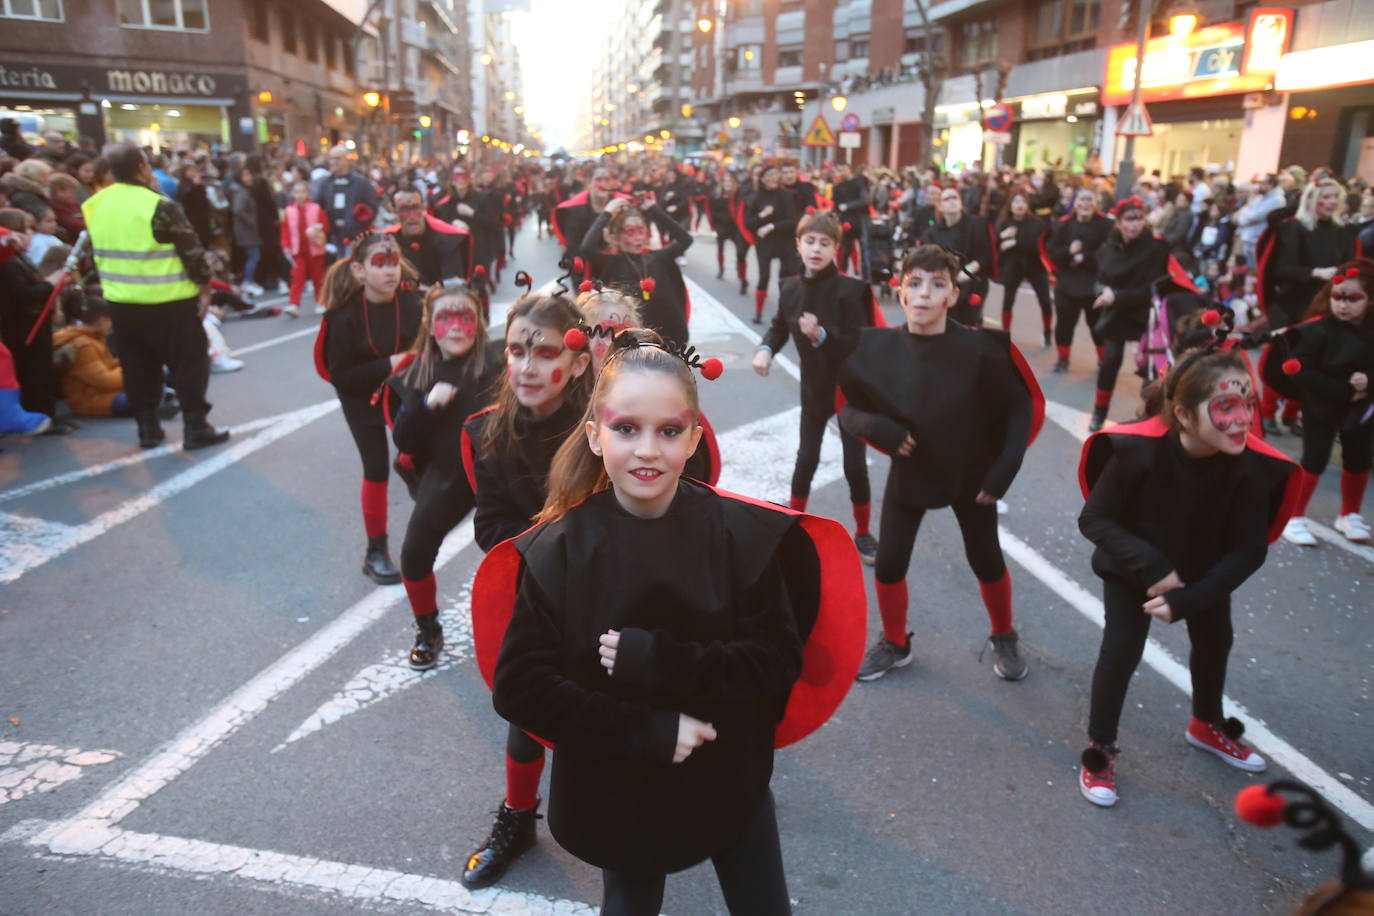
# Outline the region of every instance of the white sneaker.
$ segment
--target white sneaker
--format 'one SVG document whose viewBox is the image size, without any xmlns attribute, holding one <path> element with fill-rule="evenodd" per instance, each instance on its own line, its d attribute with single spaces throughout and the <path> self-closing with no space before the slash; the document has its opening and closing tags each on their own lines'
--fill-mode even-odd
<svg viewBox="0 0 1374 916">
<path fill-rule="evenodd" d="M 324 315 L 327 310 L 323 305 L 319 305 L 317 304 L 314 309 L 314 314 L 319 315 Z"/>
<path fill-rule="evenodd" d="M 282 309 L 283 314 L 291 318 L 298 318 L 300 314 L 299 308 L 294 305 L 288 305 Z"/>
<path fill-rule="evenodd" d="M 265 293 L 265 289 L 257 283 L 249 283 L 242 286 L 243 291 L 246 296 L 256 297 L 261 296 Z"/>
<path fill-rule="evenodd" d="M 1371 529 L 1359 513 L 1351 513 L 1337 517 L 1334 525 L 1335 529 L 1352 542 L 1361 543 L 1368 543 L 1371 539 Z"/>
<path fill-rule="evenodd" d="M 999 498 L 996 502 L 997 513 L 1000 515 L 1004 515 L 1009 513 L 1009 505 L 1004 501 Z"/>
<path fill-rule="evenodd" d="M 228 356 L 221 355 L 212 359 L 210 365 L 210 371 L 213 373 L 225 373 L 238 371 L 243 368 L 244 362 Z"/>
<path fill-rule="evenodd" d="M 1292 517 L 1286 524 L 1282 536 L 1288 542 L 1299 546 L 1308 547 L 1316 546 L 1317 542 L 1315 537 L 1311 533 L 1308 527 L 1307 519 L 1303 517 Z"/>
<path fill-rule="evenodd" d="M 281 295 L 289 295 L 289 286 L 287 282 L 281 281 L 278 285 L 276 292 Z"/>
</svg>

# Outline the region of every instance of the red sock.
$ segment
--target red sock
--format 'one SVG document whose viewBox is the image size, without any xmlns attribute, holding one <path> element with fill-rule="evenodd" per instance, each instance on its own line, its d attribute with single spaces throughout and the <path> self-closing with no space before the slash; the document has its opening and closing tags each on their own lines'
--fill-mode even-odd
<svg viewBox="0 0 1374 916">
<path fill-rule="evenodd" d="M 904 646 L 908 643 L 907 628 L 908 593 L 905 578 L 894 583 L 885 583 L 875 580 L 875 584 L 884 638 L 898 646 Z"/>
<path fill-rule="evenodd" d="M 792 494 L 789 498 L 789 508 L 796 511 L 805 513 L 809 497 Z"/>
<path fill-rule="evenodd" d="M 403 579 L 403 584 L 406 592 L 414 615 L 419 616 L 435 613 L 437 609 L 437 582 L 435 576 L 432 572 L 425 577 L 417 580 Z"/>
<path fill-rule="evenodd" d="M 1103 345 L 1095 345 L 1095 349 L 1098 361 L 1101 362 L 1104 357 L 1105 349 Z"/>
<path fill-rule="evenodd" d="M 1369 472 L 1356 473 L 1343 470 L 1341 476 L 1341 515 L 1345 515 L 1359 513 L 1369 476 Z"/>
<path fill-rule="evenodd" d="M 747 282 L 747 263 L 743 261 L 737 261 L 737 273 L 738 279 L 742 282 Z"/>
<path fill-rule="evenodd" d="M 756 316 L 761 316 L 763 312 L 765 302 L 767 295 L 767 289 L 756 289 L 755 294 L 756 305 L 755 310 Z"/>
<path fill-rule="evenodd" d="M 1302 468 L 1301 473 L 1300 485 L 1294 510 L 1294 517 L 1305 517 L 1310 499 L 1315 490 L 1321 475 L 1311 473 Z"/>
<path fill-rule="evenodd" d="M 541 754 L 537 759 L 529 762 L 519 762 L 507 753 L 506 758 L 507 788 L 505 804 L 515 810 L 531 810 L 536 807 L 538 800 L 538 790 L 546 755 Z"/>
<path fill-rule="evenodd" d="M 361 507 L 366 534 L 370 538 L 382 536 L 387 533 L 387 501 L 388 483 L 384 481 L 371 481 L 364 479 L 361 486 Z"/>
<path fill-rule="evenodd" d="M 1043 331 L 1047 333 L 1051 331 L 1053 326 L 1053 313 L 1049 314 L 1042 314 L 1042 325 Z"/>
<path fill-rule="evenodd" d="M 870 529 L 871 503 L 862 503 L 864 504 L 852 503 L 853 514 L 855 521 L 855 534 L 856 536 L 870 533 Z"/>
<path fill-rule="evenodd" d="M 1001 315 L 1001 322 L 1003 330 L 1010 330 L 1012 322 L 1012 310 L 1008 309 L 1003 309 Z"/>
<path fill-rule="evenodd" d="M 1005 572 L 1001 578 L 993 582 L 979 582 L 980 593 L 990 620 L 992 634 L 1003 633 L 1012 631 L 1012 591 L 1009 572 Z"/>
<path fill-rule="evenodd" d="M 1056 345 L 1056 348 L 1058 359 L 1065 362 L 1069 360 L 1071 348 L 1069 345 Z"/>
<path fill-rule="evenodd" d="M 1104 408 L 1109 407 L 1113 393 L 1113 389 L 1107 389 L 1095 388 L 1094 406 L 1097 408 Z"/>
</svg>

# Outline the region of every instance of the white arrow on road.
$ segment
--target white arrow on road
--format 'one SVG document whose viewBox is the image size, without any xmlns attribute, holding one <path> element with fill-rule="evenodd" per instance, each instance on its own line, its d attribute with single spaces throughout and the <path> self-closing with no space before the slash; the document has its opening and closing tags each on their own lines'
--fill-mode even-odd
<svg viewBox="0 0 1374 916">
<path fill-rule="evenodd" d="M 89 751 L 43 744 L 12 742 L 0 742 L 0 805 L 21 799 L 29 795 L 51 791 L 84 775 L 89 768 L 109 762 L 121 756 L 118 752 L 109 750 Z"/>
</svg>

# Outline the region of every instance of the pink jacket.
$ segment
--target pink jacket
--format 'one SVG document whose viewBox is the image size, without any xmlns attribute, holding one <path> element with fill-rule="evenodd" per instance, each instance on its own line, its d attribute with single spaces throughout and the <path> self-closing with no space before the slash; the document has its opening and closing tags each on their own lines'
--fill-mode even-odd
<svg viewBox="0 0 1374 916">
<path fill-rule="evenodd" d="M 281 223 L 281 247 L 293 255 L 300 255 L 299 242 L 303 228 L 319 225 L 325 229 L 325 238 L 328 233 L 328 225 L 323 209 L 314 201 L 307 201 L 303 208 L 293 200 L 285 209 L 284 217 Z M 305 243 L 311 256 L 322 256 L 326 253 L 324 246 L 314 244 L 306 236 Z M 300 226 L 303 217 L 305 221 L 304 227 Z"/>
</svg>

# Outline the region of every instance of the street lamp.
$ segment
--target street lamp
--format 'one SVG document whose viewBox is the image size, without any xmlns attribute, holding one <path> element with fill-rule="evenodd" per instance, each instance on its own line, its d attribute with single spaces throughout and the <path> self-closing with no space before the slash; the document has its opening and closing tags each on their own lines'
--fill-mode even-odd
<svg viewBox="0 0 1374 916">
<path fill-rule="evenodd" d="M 505 99 L 508 101 L 514 101 L 516 97 L 516 93 L 512 90 L 507 90 L 504 95 Z"/>
<path fill-rule="evenodd" d="M 683 118 L 688 120 L 692 117 L 694 110 L 692 105 L 688 103 L 683 103 L 680 110 Z"/>
<path fill-rule="evenodd" d="M 660 138 L 666 140 L 672 137 L 671 131 L 667 129 L 660 130 Z"/>
<path fill-rule="evenodd" d="M 697 27 L 701 33 L 709 33 L 713 27 L 713 23 L 711 19 L 707 18 L 701 18 L 697 20 Z"/>
<path fill-rule="evenodd" d="M 380 106 L 381 102 L 381 96 L 379 92 L 373 91 L 368 91 L 363 93 L 362 98 L 363 102 L 370 108 L 374 109 Z"/>
<path fill-rule="evenodd" d="M 729 126 L 733 129 L 739 128 L 741 124 L 741 120 L 738 116 L 733 116 L 728 119 Z"/>
<path fill-rule="evenodd" d="M 1198 23 L 1198 16 L 1190 11 L 1182 11 L 1171 16 L 1169 24 L 1171 34 L 1175 39 L 1182 40 L 1192 33 Z M 1141 69 L 1138 65 L 1137 70 Z"/>
<path fill-rule="evenodd" d="M 487 66 L 491 64 L 493 60 L 492 54 L 485 52 L 480 55 L 479 60 L 483 66 Z"/>
<path fill-rule="evenodd" d="M 831 104 L 835 111 L 840 112 L 844 111 L 847 105 L 847 97 L 840 95 L 835 97 L 831 100 Z"/>
</svg>

